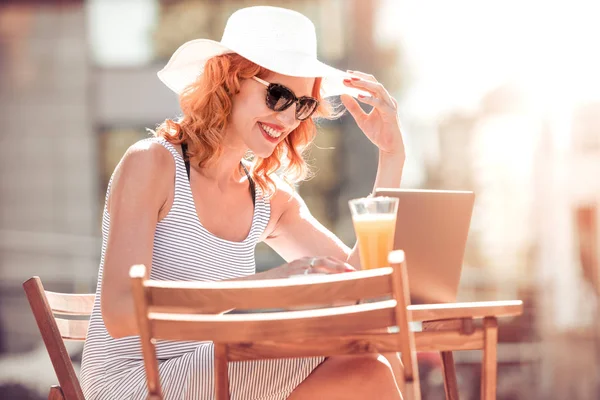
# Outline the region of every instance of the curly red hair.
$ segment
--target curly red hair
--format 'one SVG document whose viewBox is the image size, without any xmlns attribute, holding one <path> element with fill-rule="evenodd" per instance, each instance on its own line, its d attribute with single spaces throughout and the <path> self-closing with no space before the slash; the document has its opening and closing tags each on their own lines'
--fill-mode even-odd
<svg viewBox="0 0 600 400">
<path fill-rule="evenodd" d="M 233 105 L 233 96 L 239 92 L 241 81 L 256 76 L 264 78 L 272 72 L 234 53 L 213 57 L 207 61 L 202 75 L 180 95 L 180 106 L 184 116 L 178 121 L 167 119 L 158 127 L 156 134 L 175 144 L 188 143 L 188 157 L 196 159 L 198 167 L 203 167 L 220 156 L 223 151 L 222 140 Z M 249 173 L 266 198 L 271 197 L 275 191 L 275 183 L 271 176 L 278 171 L 286 182 L 292 185 L 306 178 L 310 172 L 303 155 L 316 136 L 316 124 L 311 118 L 304 121 L 279 144 L 268 158 L 255 157 Z M 312 96 L 319 99 L 319 106 L 312 118 L 324 118 L 331 119 L 337 117 L 333 106 L 322 99 L 320 94 L 321 78 L 315 78 Z"/>
</svg>

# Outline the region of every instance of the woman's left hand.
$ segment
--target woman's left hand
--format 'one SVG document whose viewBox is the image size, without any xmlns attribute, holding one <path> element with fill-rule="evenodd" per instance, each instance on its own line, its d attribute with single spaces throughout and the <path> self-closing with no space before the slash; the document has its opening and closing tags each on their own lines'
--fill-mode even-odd
<svg viewBox="0 0 600 400">
<path fill-rule="evenodd" d="M 359 95 L 358 100 L 373 107 L 370 113 L 364 112 L 356 100 L 352 97 L 348 95 L 341 95 L 342 102 L 356 121 L 358 126 L 371 141 L 374 144 L 383 152 L 394 155 L 404 153 L 404 146 L 401 132 L 396 100 L 390 95 L 381 83 L 380 83 L 371 75 L 356 71 L 347 71 L 352 77 L 343 81 L 346 86 L 358 89 L 362 91 L 370 93 L 370 96 L 365 96 Z"/>
</svg>

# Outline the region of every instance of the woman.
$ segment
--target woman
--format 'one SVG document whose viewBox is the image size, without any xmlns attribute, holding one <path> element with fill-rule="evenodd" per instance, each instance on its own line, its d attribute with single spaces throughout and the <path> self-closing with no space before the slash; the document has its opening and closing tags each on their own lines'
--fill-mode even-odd
<svg viewBox="0 0 600 400">
<path fill-rule="evenodd" d="M 364 103 L 374 106 L 372 113 L 366 115 L 355 100 L 346 94 L 341 100 L 366 135 L 381 150 L 375 187 L 399 187 L 404 158 L 404 149 L 394 100 L 373 77 L 357 72 L 343 73 L 316 60 L 316 38 L 313 24 L 300 13 L 274 7 L 252 7 L 236 11 L 229 19 L 221 42 L 194 40 L 181 46 L 158 76 L 179 95 L 183 116 L 178 122 L 168 120 L 157 129 L 156 137 L 136 143 L 125 153 L 109 184 L 103 220 L 103 247 L 96 300 L 82 362 L 81 382 L 87 399 L 145 399 L 146 387 L 128 275 L 129 266 L 136 264 L 150 265 L 152 279 L 189 280 L 258 279 L 285 277 L 315 270 L 330 273 L 349 271 L 360 266 L 357 250 L 351 250 L 311 216 L 303 201 L 289 184 L 304 178 L 307 169 L 301 153 L 312 141 L 316 131 L 312 117 L 333 117 L 323 97 L 341 93 L 355 94 Z M 380 357 L 362 356 L 240 362 L 229 364 L 232 399 L 352 399 L 366 398 L 401 399 L 390 364 Z M 163 390 L 167 399 L 208 399 L 213 397 L 212 343 L 162 341 L 156 345 Z M 266 272 L 255 274 L 254 249 L 258 241 L 264 241 L 289 262 Z M 243 161 L 249 151 L 255 156 L 252 162 Z M 282 168 L 282 179 L 274 174 Z"/>
</svg>

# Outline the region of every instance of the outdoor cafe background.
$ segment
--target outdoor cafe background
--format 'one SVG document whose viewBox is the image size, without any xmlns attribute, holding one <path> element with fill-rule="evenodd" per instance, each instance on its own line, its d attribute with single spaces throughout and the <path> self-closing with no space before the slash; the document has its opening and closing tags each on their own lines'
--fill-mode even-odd
<svg viewBox="0 0 600 400">
<path fill-rule="evenodd" d="M 598 293 L 600 174 L 600 54 L 597 50 L 600 7 L 595 1 L 484 1 L 313 0 L 265 1 L 261 4 L 279 5 L 303 11 L 317 24 L 321 57 L 337 66 L 371 72 L 398 98 L 408 154 L 402 187 L 475 190 L 477 197 L 459 292 L 462 300 L 523 299 L 527 307 L 523 317 L 500 322 L 498 399 L 599 399 Z M 36 0 L 12 0 L 0 5 L 0 114 L 2 123 L 0 155 L 0 375 L 4 388 L 16 381 L 31 390 L 43 390 L 56 381 L 20 285 L 29 276 L 40 275 L 49 290 L 91 292 L 94 288 L 100 252 L 100 217 L 107 180 L 127 146 L 146 135 L 145 129 L 179 112 L 176 99 L 154 75 L 177 46 L 189 38 L 207 37 L 219 40 L 227 16 L 235 9 L 256 2 L 193 0 Z M 316 177 L 298 188 L 317 218 L 351 245 L 354 240 L 347 200 L 369 194 L 376 165 L 376 153 L 348 116 L 338 122 L 323 124 L 312 154 Z M 479 353 L 455 354 L 463 398 L 476 398 L 478 391 Z M 425 398 L 441 398 L 443 391 L 440 369 L 434 358 L 425 355 L 420 359 Z M 264 245 L 256 250 L 259 268 L 269 268 L 282 261 Z M 73 348 L 73 356 L 77 361 L 80 349 Z"/>
</svg>

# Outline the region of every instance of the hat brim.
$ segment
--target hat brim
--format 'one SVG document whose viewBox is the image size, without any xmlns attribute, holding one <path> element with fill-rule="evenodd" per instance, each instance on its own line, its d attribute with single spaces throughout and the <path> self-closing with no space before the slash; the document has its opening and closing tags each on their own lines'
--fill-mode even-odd
<svg viewBox="0 0 600 400">
<path fill-rule="evenodd" d="M 259 50 L 253 53 L 231 48 L 219 42 L 207 39 L 196 39 L 185 43 L 174 53 L 165 67 L 156 74 L 165 85 L 178 94 L 182 93 L 184 89 L 195 81 L 202 72 L 207 59 L 227 53 L 236 53 L 259 65 L 279 74 L 300 77 L 319 77 L 323 78 L 321 89 L 323 98 L 345 94 L 355 97 L 359 94 L 365 92 L 352 88 L 347 87 L 342 81 L 350 75 L 348 73 L 330 66 L 304 54 L 289 52 Z"/>
</svg>

